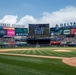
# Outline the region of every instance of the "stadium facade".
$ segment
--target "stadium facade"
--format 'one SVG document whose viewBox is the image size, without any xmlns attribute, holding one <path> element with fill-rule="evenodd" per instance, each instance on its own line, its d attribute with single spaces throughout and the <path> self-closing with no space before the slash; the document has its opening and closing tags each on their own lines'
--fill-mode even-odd
<svg viewBox="0 0 76 75">
<path fill-rule="evenodd" d="M 25 28 L 25 25 L 15 24 L 4 23 L 0 23 L 0 27 L 1 26 L 5 27 L 3 26 L 9 27 L 20 28 Z"/>
<path fill-rule="evenodd" d="M 29 28 L 25 28 L 25 25 L 10 24 L 4 23 L 0 23 L 0 46 L 3 47 L 13 46 L 11 47 L 15 46 L 19 46 L 34 45 L 38 44 L 43 45 L 58 46 L 76 46 L 76 24 L 75 22 L 73 23 L 66 24 L 64 23 L 65 24 L 58 26 L 56 23 L 56 26 L 51 28 L 50 29 L 49 24 L 29 24 Z"/>
</svg>

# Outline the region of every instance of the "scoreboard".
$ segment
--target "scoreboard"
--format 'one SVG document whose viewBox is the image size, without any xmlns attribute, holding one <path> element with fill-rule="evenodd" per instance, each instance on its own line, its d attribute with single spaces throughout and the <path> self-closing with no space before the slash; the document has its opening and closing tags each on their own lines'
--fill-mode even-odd
<svg viewBox="0 0 76 75">
<path fill-rule="evenodd" d="M 34 37 L 48 37 L 49 35 L 49 24 L 29 24 L 29 36 Z"/>
</svg>

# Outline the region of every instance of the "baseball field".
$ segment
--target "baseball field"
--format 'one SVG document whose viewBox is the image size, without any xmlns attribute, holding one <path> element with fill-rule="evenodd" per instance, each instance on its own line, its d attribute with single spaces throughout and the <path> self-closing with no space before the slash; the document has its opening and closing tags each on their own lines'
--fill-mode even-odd
<svg viewBox="0 0 76 75">
<path fill-rule="evenodd" d="M 0 48 L 0 75 L 76 75 L 76 48 L 74 47 L 46 47 L 34 48 L 36 47 L 32 48 L 33 47 L 29 48 Z"/>
</svg>

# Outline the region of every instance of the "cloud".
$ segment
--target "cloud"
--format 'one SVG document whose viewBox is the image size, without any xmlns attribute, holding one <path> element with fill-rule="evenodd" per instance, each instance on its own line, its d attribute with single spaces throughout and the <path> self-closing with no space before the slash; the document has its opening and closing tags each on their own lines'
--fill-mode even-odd
<svg viewBox="0 0 76 75">
<path fill-rule="evenodd" d="M 43 13 L 41 18 L 37 19 L 30 15 L 27 15 L 23 17 L 18 21 L 17 20 L 18 16 L 10 15 L 5 15 L 1 21 L 0 19 L 0 22 L 9 23 L 13 23 L 22 24 L 26 26 L 24 27 L 28 27 L 28 24 L 41 23 L 49 23 L 50 25 L 50 27 L 52 27 L 56 25 L 56 24 L 67 23 L 76 21 L 76 7 L 72 6 L 67 6 L 69 7 L 66 7 L 57 11 L 55 11 L 51 13 L 49 12 L 45 12 Z"/>
<path fill-rule="evenodd" d="M 26 26 L 24 27 L 28 27 L 28 24 L 36 23 L 36 20 L 33 16 L 29 15 L 24 16 L 26 17 L 21 18 L 19 22 L 18 23 L 18 24 L 22 24 Z"/>
<path fill-rule="evenodd" d="M 56 25 L 56 24 L 67 23 L 76 21 L 76 14 L 75 16 L 76 12 L 76 7 L 71 6 L 67 6 L 69 7 L 66 7 L 57 11 L 51 13 L 49 12 L 44 12 L 41 18 L 39 19 L 34 18 L 33 16 L 28 15 L 22 18 L 19 22 L 20 23 L 27 25 L 30 23 L 49 23 L 50 25 L 50 27 L 52 27 Z"/>
<path fill-rule="evenodd" d="M 76 12 L 76 7 L 74 7 L 70 6 L 72 7 L 67 7 L 63 9 L 61 9 L 58 11 L 57 11 L 50 13 L 46 12 L 44 13 L 42 19 L 41 17 L 40 21 L 46 23 L 50 23 L 50 26 L 55 26 L 57 24 L 63 23 L 67 23 L 76 21 L 76 14 L 75 16 Z"/>
<path fill-rule="evenodd" d="M 3 17 L 4 18 L 0 20 L 0 23 L 8 23 L 13 24 L 17 23 L 17 20 L 18 16 L 10 15 L 6 15 Z"/>
</svg>

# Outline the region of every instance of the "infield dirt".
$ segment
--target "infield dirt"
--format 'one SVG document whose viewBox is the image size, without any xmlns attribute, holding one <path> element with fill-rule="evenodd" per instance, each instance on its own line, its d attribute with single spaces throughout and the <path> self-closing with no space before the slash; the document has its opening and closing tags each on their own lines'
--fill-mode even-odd
<svg viewBox="0 0 76 75">
<path fill-rule="evenodd" d="M 62 59 L 62 62 L 68 65 L 76 67 L 76 57 L 66 58 L 68 57 L 63 57 L 51 56 L 47 56 L 35 55 L 23 54 L 19 54 L 9 53 L 7 52 L 11 50 L 11 51 L 18 50 L 39 50 L 44 48 L 21 48 L 17 49 L 19 48 L 15 49 L 2 49 L 0 50 L 0 54 L 9 55 L 22 56 L 34 57 L 43 58 L 51 58 L 58 59 Z M 54 50 L 54 51 L 61 52 L 73 52 L 70 50 L 69 49 L 72 49 L 70 48 L 69 47 L 68 50 L 65 48 L 63 49 L 59 48 L 58 50 Z M 55 48 L 45 48 L 46 49 L 57 49 Z M 76 50 L 76 48 L 72 48 L 73 50 Z M 7 53 L 5 53 L 6 51 Z"/>
</svg>

